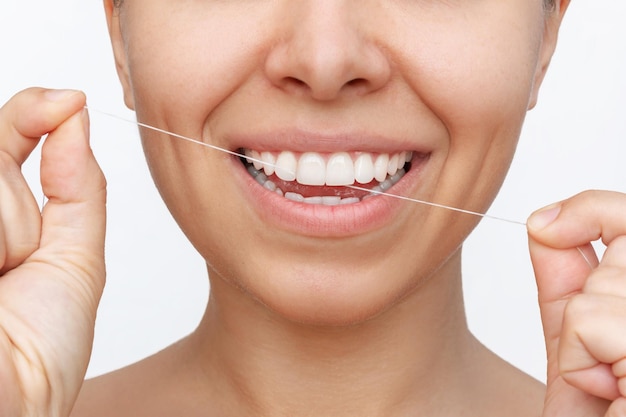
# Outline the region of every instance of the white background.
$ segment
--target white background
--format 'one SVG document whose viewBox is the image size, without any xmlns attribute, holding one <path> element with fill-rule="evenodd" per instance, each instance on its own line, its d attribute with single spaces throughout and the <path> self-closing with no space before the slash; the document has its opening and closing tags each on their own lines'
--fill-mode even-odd
<svg viewBox="0 0 626 417">
<path fill-rule="evenodd" d="M 490 214 L 523 221 L 535 209 L 588 188 L 601 188 L 626 191 L 626 24 L 626 2 L 619 0 L 575 0 L 571 6 L 562 30 L 560 44 L 542 91 L 538 107 L 530 112 L 515 161 L 503 190 L 491 210 Z M 143 160 L 136 127 L 92 113 L 92 144 L 109 182 L 109 219 L 107 249 L 108 282 L 99 312 L 93 356 L 88 375 L 93 376 L 135 361 L 162 348 L 193 330 L 203 311 L 207 299 L 208 285 L 203 263 L 174 224 L 153 187 Z M 0 102 L 4 102 L 18 90 L 33 85 L 82 89 L 86 92 L 90 106 L 130 118 L 134 115 L 124 108 L 112 61 L 101 0 L 21 0 L 5 2 L 0 9 Z M 485 219 L 466 244 L 464 273 L 470 326 L 485 343 L 508 360 L 540 379 L 544 378 L 545 360 L 533 277 L 526 249 L 526 235 L 523 227 Z M 37 185 L 37 156 L 24 167 L 32 184 Z"/>
</svg>

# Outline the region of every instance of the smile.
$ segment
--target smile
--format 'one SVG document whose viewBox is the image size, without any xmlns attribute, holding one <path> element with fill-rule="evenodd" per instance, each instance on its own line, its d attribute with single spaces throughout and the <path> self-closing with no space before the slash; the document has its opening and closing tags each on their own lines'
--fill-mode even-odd
<svg viewBox="0 0 626 417">
<path fill-rule="evenodd" d="M 357 190 L 349 187 L 356 185 L 376 192 L 385 192 L 402 179 L 409 170 L 413 159 L 424 159 L 428 155 L 407 151 L 393 153 L 341 152 L 326 154 L 314 152 L 295 153 L 290 151 L 272 152 L 243 149 L 240 151 L 248 157 L 242 160 L 249 174 L 264 188 L 288 199 L 297 202 L 318 205 L 334 206 L 360 203 L 363 199 L 375 195 L 363 190 Z"/>
</svg>

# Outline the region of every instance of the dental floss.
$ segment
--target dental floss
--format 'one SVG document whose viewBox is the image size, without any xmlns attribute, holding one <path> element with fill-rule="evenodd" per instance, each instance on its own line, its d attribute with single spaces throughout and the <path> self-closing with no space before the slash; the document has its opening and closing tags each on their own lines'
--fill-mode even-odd
<svg viewBox="0 0 626 417">
<path fill-rule="evenodd" d="M 404 196 L 393 194 L 375 190 L 371 190 L 357 186 L 345 186 L 349 188 L 362 191 L 366 191 L 372 194 L 392 197 L 397 199 L 428 205 L 434 207 L 447 209 L 453 211 L 496 220 L 519 225 L 526 226 L 525 222 L 509 219 L 491 215 L 453 207 L 431 202 L 416 199 Z"/>
<path fill-rule="evenodd" d="M 207 143 L 162 129 L 134 120 L 128 119 L 108 112 L 88 107 L 90 106 L 83 106 L 86 110 L 113 118 L 122 121 L 168 135 L 187 141 L 194 143 L 219 151 L 232 155 L 244 158 L 247 160 L 277 167 L 275 165 L 267 163 L 261 160 L 232 151 Z"/>
<path fill-rule="evenodd" d="M 595 269 L 594 268 L 592 264 L 588 258 L 582 250 L 579 246 L 576 248 L 583 258 L 591 270 Z"/>
<path fill-rule="evenodd" d="M 276 168 L 276 164 L 271 164 L 255 158 L 236 152 L 232 151 L 207 143 L 162 129 L 140 122 L 122 117 L 108 112 L 85 106 L 87 110 L 138 126 L 175 137 L 183 140 L 198 144 L 209 148 L 252 161 L 272 166 Z M 519 225 L 526 226 L 525 222 L 503 218 L 483 213 L 476 212 L 421 200 L 399 195 L 388 193 L 381 191 L 372 190 L 357 186 L 349 185 L 345 188 L 350 188 L 355 190 L 364 191 L 374 195 L 386 196 L 402 200 L 450 210 L 453 211 L 491 219 Z M 588 264 L 590 262 L 585 258 Z"/>
<path fill-rule="evenodd" d="M 134 120 L 128 119 L 115 114 L 86 106 L 83 107 L 87 110 L 135 125 L 200 145 L 235 156 L 243 158 L 249 161 L 259 162 L 259 163 L 272 166 L 276 168 L 277 166 L 249 156 L 194 139 L 159 128 Z M 370 189 L 352 185 L 348 185 L 346 188 L 367 192 L 371 194 L 385 196 L 416 203 L 449 210 L 457 212 L 509 223 L 523 226 L 525 227 L 527 223 L 519 221 L 491 215 L 486 213 L 481 213 L 436 203 L 420 200 L 408 197 Z M 576 248 L 592 271 L 595 268 L 579 246 Z"/>
</svg>

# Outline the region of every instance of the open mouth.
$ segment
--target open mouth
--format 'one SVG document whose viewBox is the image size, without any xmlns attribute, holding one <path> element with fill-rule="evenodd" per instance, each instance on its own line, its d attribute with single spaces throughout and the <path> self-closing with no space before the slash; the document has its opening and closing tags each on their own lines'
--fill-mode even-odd
<svg viewBox="0 0 626 417">
<path fill-rule="evenodd" d="M 296 153 L 291 151 L 271 152 L 261 152 L 249 149 L 238 150 L 248 158 L 240 158 L 249 174 L 262 186 L 268 190 L 295 202 L 332 206 L 358 203 L 378 192 L 385 192 L 402 179 L 414 164 L 427 159 L 428 155 L 416 152 L 404 151 L 393 153 L 343 152 L 324 154 L 313 152 Z M 356 186 L 361 189 L 351 188 Z"/>
</svg>

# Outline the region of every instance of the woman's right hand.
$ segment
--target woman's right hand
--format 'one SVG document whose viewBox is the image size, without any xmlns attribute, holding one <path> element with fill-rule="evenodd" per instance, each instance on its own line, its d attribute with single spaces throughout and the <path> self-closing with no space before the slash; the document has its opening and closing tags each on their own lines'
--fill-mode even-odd
<svg viewBox="0 0 626 417">
<path fill-rule="evenodd" d="M 33 89 L 19 93 L 0 109 L 0 417 L 33 416 L 68 416 L 83 382 L 91 350 L 96 311 L 105 281 L 104 250 L 106 186 L 104 177 L 91 151 L 88 141 L 88 116 L 84 109 L 85 97 L 81 92 Z M 41 158 L 41 186 L 48 200 L 41 212 L 21 173 L 21 166 L 36 145 L 40 137 L 47 134 Z"/>
</svg>

